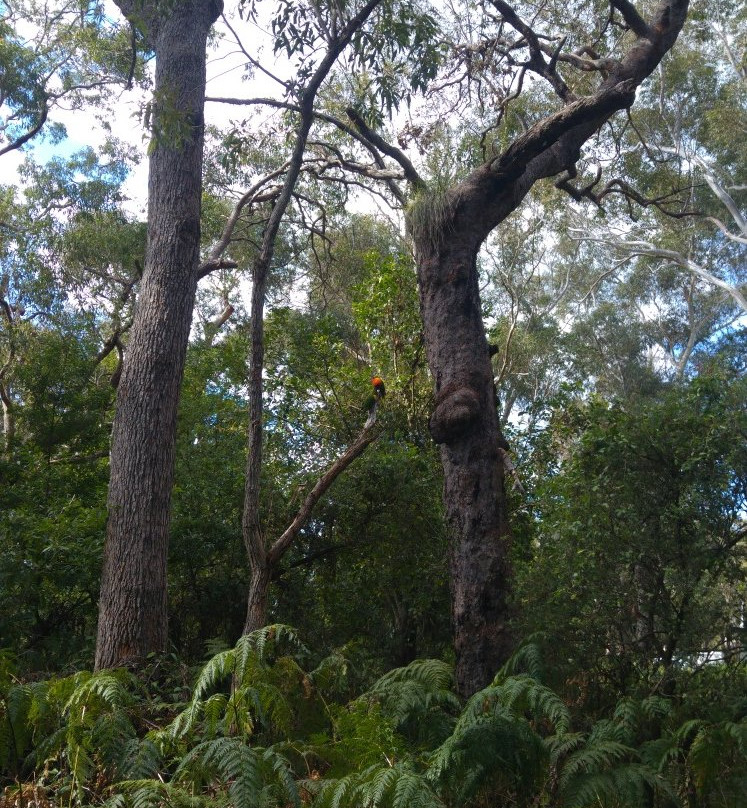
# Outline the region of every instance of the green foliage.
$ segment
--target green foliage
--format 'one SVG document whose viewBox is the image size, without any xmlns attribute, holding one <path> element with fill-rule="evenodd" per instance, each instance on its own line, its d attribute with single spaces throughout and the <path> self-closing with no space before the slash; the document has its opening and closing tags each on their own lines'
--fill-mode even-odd
<svg viewBox="0 0 747 808">
<path fill-rule="evenodd" d="M 198 674 L 187 707 L 172 718 L 175 705 L 163 702 L 164 687 L 153 682 L 138 681 L 126 671 L 83 674 L 24 685 L 5 678 L 0 701 L 0 776 L 45 789 L 51 799 L 80 805 L 103 804 L 116 808 L 171 804 L 193 808 L 219 803 L 241 808 L 311 804 L 319 808 L 477 807 L 485 804 L 558 805 L 567 808 L 636 808 L 651 801 L 663 805 L 697 804 L 709 808 L 737 808 L 743 791 L 747 760 L 747 729 L 741 690 L 723 719 L 713 720 L 700 710 L 712 711 L 713 701 L 698 706 L 687 699 L 657 697 L 624 698 L 606 715 L 579 728 L 570 708 L 557 693 L 532 675 L 511 672 L 538 661 L 540 646 L 528 646 L 497 675 L 493 683 L 462 705 L 453 693 L 450 667 L 437 660 L 422 659 L 385 674 L 361 695 L 347 703 L 337 700 L 330 685 L 349 665 L 339 653 L 324 660 L 313 672 L 305 673 L 297 661 L 309 655 L 293 628 L 273 625 L 242 639 L 235 647 L 212 657 Z M 276 709 L 280 699 L 288 709 Z"/>
<path fill-rule="evenodd" d="M 547 464 L 541 468 L 532 501 L 533 519 L 526 524 L 532 544 L 520 562 L 520 590 L 528 626 L 548 631 L 561 645 L 557 673 L 566 669 L 591 705 L 643 687 L 667 694 L 684 666 L 696 666 L 701 654 L 739 641 L 738 616 L 734 609 L 741 597 L 745 453 L 734 435 L 744 430 L 743 412 L 736 403 L 744 397 L 744 380 L 717 376 L 672 389 L 658 398 L 612 407 L 599 398 L 582 403 L 565 402 L 553 415 L 543 440 L 553 440 Z"/>
</svg>

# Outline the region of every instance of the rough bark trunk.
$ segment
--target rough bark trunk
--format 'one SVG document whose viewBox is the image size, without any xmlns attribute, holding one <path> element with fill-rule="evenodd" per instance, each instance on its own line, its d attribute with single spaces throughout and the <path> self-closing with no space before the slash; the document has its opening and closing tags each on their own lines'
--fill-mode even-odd
<svg viewBox="0 0 747 808">
<path fill-rule="evenodd" d="M 146 22 L 149 43 L 156 55 L 154 110 L 155 147 L 150 159 L 147 252 L 138 305 L 119 385 L 112 441 L 107 533 L 102 576 L 95 667 L 99 669 L 140 661 L 150 653 L 165 650 L 167 638 L 166 569 L 177 408 L 197 282 L 199 254 L 207 32 L 222 8 L 218 0 L 181 0 L 160 14 L 156 3 L 134 6 L 123 0 L 118 4 L 125 15 Z"/>
<path fill-rule="evenodd" d="M 451 539 L 449 558 L 457 684 L 460 693 L 471 693 L 486 685 L 513 648 L 508 624 L 510 583 L 509 534 L 506 520 L 500 447 L 503 441 L 499 427 L 491 363 L 482 321 L 476 264 L 477 247 L 470 238 L 452 239 L 444 252 L 434 251 L 432 244 L 416 243 L 422 314 L 426 332 L 428 360 L 434 379 L 436 405 L 430 424 L 433 437 L 440 444 L 444 476 L 444 498 Z"/>
<path fill-rule="evenodd" d="M 407 218 L 415 246 L 421 305 L 428 359 L 434 382 L 436 404 L 430 425 L 434 440 L 440 444 L 444 476 L 444 499 L 451 536 L 450 567 L 457 689 L 466 696 L 487 685 L 511 652 L 509 535 L 505 510 L 500 432 L 490 359 L 482 322 L 476 256 L 487 235 L 514 210 L 538 180 L 573 170 L 583 144 L 614 112 L 633 105 L 637 86 L 648 76 L 675 41 L 687 14 L 688 0 L 663 0 L 647 24 L 628 2 L 613 2 L 637 38 L 621 60 L 609 62 L 609 73 L 592 95 L 569 97 L 563 107 L 528 129 L 500 155 L 477 169 L 461 183 L 440 194 L 430 194 L 416 175 L 413 183 L 418 191 Z M 408 177 L 408 162 L 400 160 Z"/>
</svg>

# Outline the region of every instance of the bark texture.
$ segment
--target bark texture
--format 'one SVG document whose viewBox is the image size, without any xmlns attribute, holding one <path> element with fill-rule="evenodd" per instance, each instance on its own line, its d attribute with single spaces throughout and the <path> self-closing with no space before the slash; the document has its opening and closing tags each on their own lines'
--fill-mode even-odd
<svg viewBox="0 0 747 808">
<path fill-rule="evenodd" d="M 450 568 L 457 688 L 464 697 L 487 685 L 513 650 L 510 628 L 510 537 L 506 519 L 500 434 L 489 349 L 484 335 L 476 263 L 477 254 L 487 235 L 515 209 L 536 181 L 573 169 L 583 144 L 615 112 L 633 104 L 636 89 L 673 45 L 686 17 L 688 0 L 664 0 L 646 23 L 627 1 L 616 0 L 611 4 L 622 13 L 636 39 L 620 60 L 608 60 L 597 92 L 578 98 L 565 92 L 563 106 L 533 126 L 499 156 L 478 168 L 465 180 L 442 194 L 431 194 L 417 182 L 418 191 L 408 217 L 415 248 L 428 359 L 434 381 L 436 404 L 430 425 L 434 440 L 440 444 L 444 475 L 444 497 L 451 536 Z M 495 2 L 504 14 L 511 14 L 508 4 Z"/>
<path fill-rule="evenodd" d="M 148 245 L 138 304 L 119 384 L 112 442 L 107 532 L 101 587 L 95 667 L 99 669 L 139 662 L 150 653 L 165 650 L 167 640 L 166 571 L 177 408 L 198 277 L 207 32 L 223 8 L 219 0 L 186 0 L 160 7 L 156 2 L 135 5 L 124 0 L 118 3 L 124 15 L 146 28 L 147 41 L 157 56 L 153 115 L 155 144 L 150 160 L 148 200 Z"/>
</svg>

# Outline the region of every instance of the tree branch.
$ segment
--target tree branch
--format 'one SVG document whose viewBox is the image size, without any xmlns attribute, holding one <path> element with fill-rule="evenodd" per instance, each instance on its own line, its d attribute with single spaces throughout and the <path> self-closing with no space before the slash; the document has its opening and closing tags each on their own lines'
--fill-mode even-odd
<svg viewBox="0 0 747 808">
<path fill-rule="evenodd" d="M 406 178 L 416 189 L 423 189 L 427 186 L 409 159 L 400 149 L 387 142 L 379 135 L 369 128 L 363 119 L 352 107 L 347 107 L 346 113 L 364 137 L 376 146 L 379 150 L 399 163 L 403 170 Z"/>
<path fill-rule="evenodd" d="M 611 6 L 620 12 L 626 24 L 637 37 L 646 39 L 651 38 L 653 31 L 640 15 L 637 10 L 629 0 L 610 0 Z"/>
<path fill-rule="evenodd" d="M 378 436 L 378 432 L 373 429 L 376 420 L 374 408 L 373 415 L 369 417 L 361 432 L 355 440 L 341 456 L 337 458 L 317 482 L 302 504 L 292 522 L 284 532 L 274 543 L 267 554 L 267 561 L 270 566 L 276 565 L 308 520 L 314 507 L 336 479 L 359 457 Z"/>
</svg>

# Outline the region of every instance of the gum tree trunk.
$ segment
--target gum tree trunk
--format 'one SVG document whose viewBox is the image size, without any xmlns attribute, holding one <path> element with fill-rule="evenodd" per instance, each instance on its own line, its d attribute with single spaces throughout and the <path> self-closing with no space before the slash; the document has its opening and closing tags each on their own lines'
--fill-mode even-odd
<svg viewBox="0 0 747 808">
<path fill-rule="evenodd" d="M 102 576 L 95 667 L 99 669 L 139 662 L 152 652 L 165 651 L 167 640 L 166 571 L 177 408 L 198 277 L 207 34 L 222 9 L 221 0 L 179 0 L 173 4 L 141 3 L 118 0 L 121 11 L 138 26 L 145 26 L 148 44 L 157 54 L 153 118 L 155 147 L 150 158 L 148 200 L 148 246 L 137 309 L 118 390 L 112 443 L 107 532 Z"/>
<path fill-rule="evenodd" d="M 591 95 L 572 97 L 556 112 L 537 122 L 499 156 L 479 167 L 462 182 L 441 193 L 432 193 L 415 177 L 416 196 L 408 214 L 408 225 L 414 242 L 428 360 L 433 377 L 436 401 L 429 428 L 440 448 L 444 474 L 444 498 L 450 531 L 450 571 L 457 688 L 466 697 L 488 684 L 513 650 L 510 628 L 510 535 L 507 526 L 500 447 L 503 440 L 499 427 L 492 372 L 481 313 L 476 257 L 485 239 L 520 203 L 535 182 L 567 171 L 572 176 L 583 144 L 617 111 L 632 106 L 638 85 L 649 75 L 675 41 L 687 14 L 688 0 L 663 0 L 646 23 L 627 0 L 613 0 L 611 5 L 621 13 L 635 37 L 628 51 L 618 60 L 608 60 L 605 77 Z M 512 14 L 510 5 L 494 0 L 504 15 Z M 411 165 L 401 159 L 406 175 L 412 177 Z"/>
</svg>

